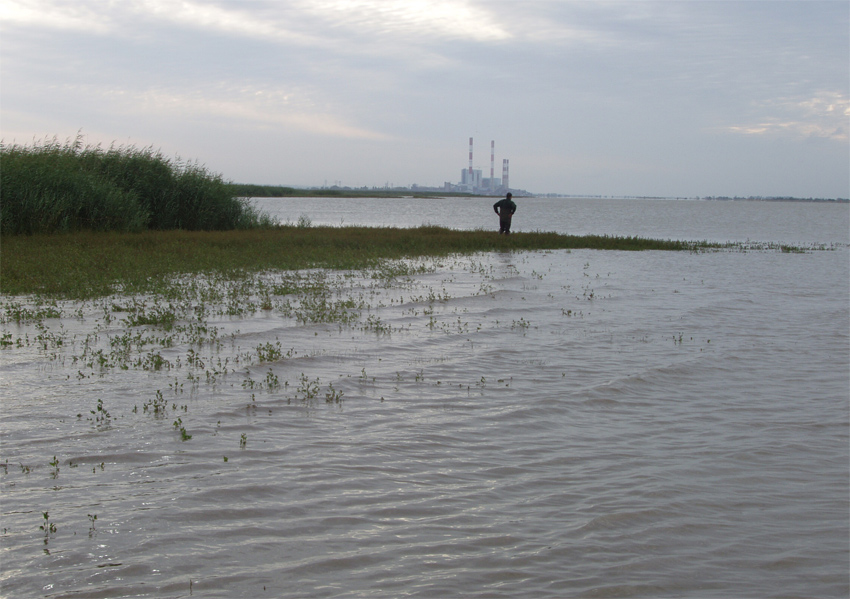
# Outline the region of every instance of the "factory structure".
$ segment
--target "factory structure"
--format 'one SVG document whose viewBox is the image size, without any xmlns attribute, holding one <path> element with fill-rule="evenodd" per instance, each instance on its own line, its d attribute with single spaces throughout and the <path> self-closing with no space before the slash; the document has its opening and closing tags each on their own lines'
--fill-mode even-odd
<svg viewBox="0 0 850 599">
<path fill-rule="evenodd" d="M 444 187 L 446 192 L 459 192 L 483 195 L 501 195 L 510 191 L 509 166 L 509 159 L 502 159 L 502 171 L 501 178 L 495 177 L 495 140 L 490 141 L 490 168 L 489 177 L 483 177 L 482 169 L 475 169 L 473 165 L 473 137 L 469 137 L 469 162 L 467 167 L 461 170 L 459 183 L 445 183 Z"/>
<path fill-rule="evenodd" d="M 524 189 L 519 189 L 510 186 L 509 159 L 502 159 L 502 168 L 501 177 L 496 177 L 495 140 L 490 141 L 490 164 L 489 177 L 484 177 L 481 168 L 475 168 L 473 158 L 473 137 L 469 137 L 469 144 L 468 165 L 461 170 L 459 183 L 446 182 L 440 187 L 423 186 L 416 184 L 408 186 L 398 186 L 388 183 L 382 187 L 374 187 L 370 189 L 387 191 L 392 190 L 401 192 L 405 191 L 435 193 L 460 194 L 468 194 L 484 196 L 502 196 L 509 192 L 518 197 L 524 196 L 528 197 L 536 195 Z M 368 187 L 357 188 L 345 187 L 338 181 L 329 187 L 326 181 L 324 186 L 310 189 L 325 189 L 333 191 L 344 191 L 348 190 L 369 191 Z"/>
</svg>

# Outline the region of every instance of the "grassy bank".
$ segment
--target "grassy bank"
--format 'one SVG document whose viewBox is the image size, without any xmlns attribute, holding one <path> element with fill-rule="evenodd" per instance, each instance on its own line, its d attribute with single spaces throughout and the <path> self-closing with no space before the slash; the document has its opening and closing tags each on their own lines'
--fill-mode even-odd
<svg viewBox="0 0 850 599">
<path fill-rule="evenodd" d="M 69 298 L 86 298 L 106 295 L 118 291 L 142 293 L 156 288 L 159 282 L 181 273 L 251 271 L 321 267 L 336 269 L 355 269 L 373 265 L 379 260 L 427 255 L 432 256 L 500 250 L 576 249 L 581 248 L 635 250 L 691 250 L 695 245 L 684 242 L 598 236 L 573 236 L 550 233 L 518 233 L 505 237 L 490 231 L 458 231 L 435 227 L 407 229 L 349 227 L 294 227 L 203 232 L 181 231 L 146 231 L 138 233 L 80 232 L 59 235 L 3 236 L 0 240 L 0 292 L 6 295 L 37 294 Z"/>
<path fill-rule="evenodd" d="M 0 232 L 5 235 L 63 232 L 86 230 L 140 231 L 150 229 L 220 230 L 249 228 L 268 224 L 246 201 L 235 198 L 222 178 L 197 164 L 173 161 L 150 148 L 84 146 L 79 137 L 62 144 L 55 140 L 36 143 L 31 146 L 0 145 Z"/>
</svg>

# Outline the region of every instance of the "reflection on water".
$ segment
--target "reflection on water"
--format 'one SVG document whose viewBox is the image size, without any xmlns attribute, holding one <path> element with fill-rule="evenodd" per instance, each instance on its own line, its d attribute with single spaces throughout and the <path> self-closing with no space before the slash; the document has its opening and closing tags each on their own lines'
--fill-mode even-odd
<svg viewBox="0 0 850 599">
<path fill-rule="evenodd" d="M 9 597 L 233 596 L 538 596 L 844 596 L 848 594 L 848 251 L 806 253 L 535 252 L 407 262 L 359 273 L 271 273 L 243 281 L 186 280 L 180 299 L 116 298 L 83 304 L 61 304 L 45 315 L 6 302 L 2 353 L 2 590 Z"/>
</svg>

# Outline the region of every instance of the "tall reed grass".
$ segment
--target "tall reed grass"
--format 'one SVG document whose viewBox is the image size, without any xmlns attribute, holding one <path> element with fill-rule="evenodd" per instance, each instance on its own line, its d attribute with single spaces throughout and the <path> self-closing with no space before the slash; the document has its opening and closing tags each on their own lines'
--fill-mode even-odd
<svg viewBox="0 0 850 599">
<path fill-rule="evenodd" d="M 55 139 L 34 143 L 30 146 L 0 144 L 0 232 L 4 235 L 67 232 L 84 230 L 137 232 L 147 229 L 220 230 L 252 228 L 272 224 L 243 199 L 234 198 L 228 185 L 220 176 L 195 163 L 172 161 L 151 148 L 83 146 L 81 135 L 62 144 Z"/>
</svg>

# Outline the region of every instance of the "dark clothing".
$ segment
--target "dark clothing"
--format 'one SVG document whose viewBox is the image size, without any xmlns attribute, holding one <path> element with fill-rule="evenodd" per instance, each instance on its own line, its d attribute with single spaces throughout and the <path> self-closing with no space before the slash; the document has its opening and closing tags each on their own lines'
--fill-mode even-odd
<svg viewBox="0 0 850 599">
<path fill-rule="evenodd" d="M 510 229 L 512 216 L 515 212 L 517 207 L 515 203 L 509 198 L 504 198 L 493 205 L 494 210 L 500 217 L 500 233 L 510 234 Z"/>
</svg>

